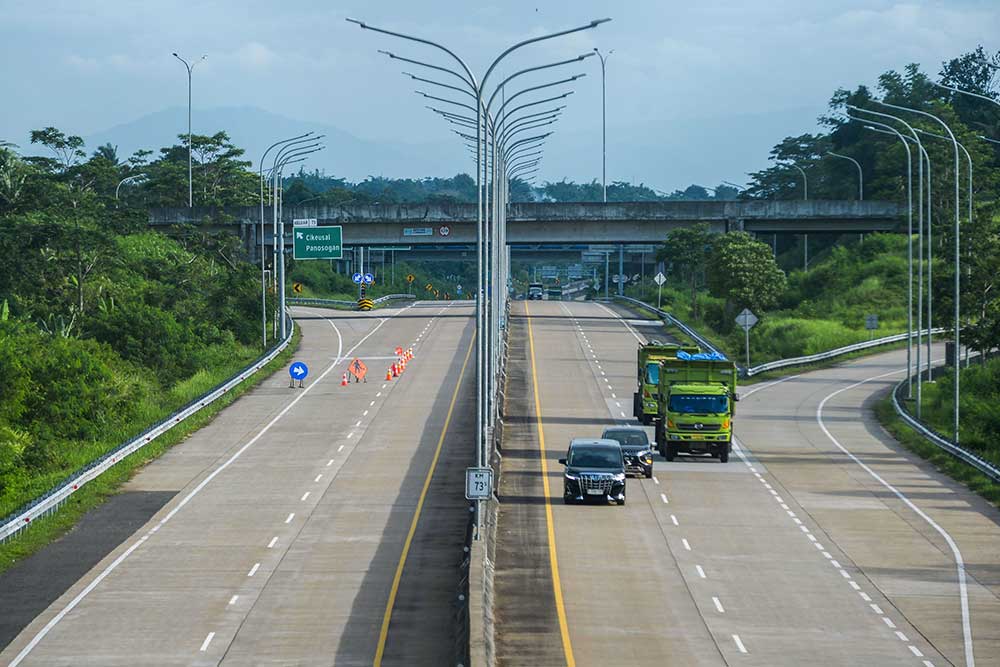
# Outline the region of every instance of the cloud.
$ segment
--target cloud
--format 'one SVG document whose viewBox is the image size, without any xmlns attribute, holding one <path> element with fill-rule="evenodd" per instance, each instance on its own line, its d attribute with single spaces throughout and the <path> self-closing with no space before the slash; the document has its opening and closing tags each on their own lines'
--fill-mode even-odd
<svg viewBox="0 0 1000 667">
<path fill-rule="evenodd" d="M 255 41 L 244 44 L 235 51 L 235 59 L 243 66 L 250 69 L 261 69 L 270 67 L 278 61 L 278 55 L 265 45 Z"/>
</svg>

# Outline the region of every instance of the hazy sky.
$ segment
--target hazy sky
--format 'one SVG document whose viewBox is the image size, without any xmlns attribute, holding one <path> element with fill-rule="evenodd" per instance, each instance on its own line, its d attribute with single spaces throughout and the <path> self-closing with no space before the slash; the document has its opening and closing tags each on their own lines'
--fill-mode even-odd
<svg viewBox="0 0 1000 667">
<path fill-rule="evenodd" d="M 608 179 L 642 180 L 662 189 L 743 179 L 745 172 L 764 166 L 767 150 L 783 136 L 813 130 L 834 88 L 873 82 L 880 72 L 916 61 L 935 74 L 941 62 L 978 45 L 1000 49 L 1000 1 L 776 0 L 659 0 L 473 3 L 416 1 L 297 0 L 290 2 L 127 2 L 120 0 L 0 1 L 0 86 L 4 99 L 0 116 L 0 138 L 26 145 L 29 129 L 50 125 L 85 136 L 165 108 L 186 105 L 186 73 L 170 52 L 209 57 L 195 69 L 194 103 L 197 123 L 197 108 L 255 106 L 295 118 L 333 125 L 356 136 L 388 144 L 438 142 L 455 148 L 443 151 L 440 175 L 469 169 L 457 141 L 412 92 L 415 85 L 398 73 L 403 68 L 376 52 L 380 47 L 420 59 L 437 58 L 432 50 L 366 31 L 344 21 L 346 16 L 445 42 L 480 72 L 491 57 L 520 39 L 610 16 L 613 21 L 594 30 L 523 49 L 501 72 L 587 53 L 594 47 L 615 50 L 608 63 Z M 541 179 L 600 179 L 600 63 L 593 58 L 559 72 L 585 72 L 550 143 Z M 544 82 L 552 75 L 539 74 L 523 81 Z"/>
</svg>

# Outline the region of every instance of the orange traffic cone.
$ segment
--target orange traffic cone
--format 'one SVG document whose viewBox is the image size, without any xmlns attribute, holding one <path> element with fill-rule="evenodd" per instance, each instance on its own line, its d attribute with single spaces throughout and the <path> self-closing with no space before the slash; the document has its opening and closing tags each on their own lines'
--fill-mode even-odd
<svg viewBox="0 0 1000 667">
<path fill-rule="evenodd" d="M 388 370 L 387 368 L 386 377 L 386 381 L 390 381 L 394 378 L 393 377 L 391 366 Z"/>
<path fill-rule="evenodd" d="M 392 363 L 392 373 L 393 377 L 398 377 L 399 373 L 398 367 L 396 363 Z"/>
<path fill-rule="evenodd" d="M 341 386 L 348 386 L 348 382 L 347 373 L 345 372 L 342 376 Z"/>
</svg>

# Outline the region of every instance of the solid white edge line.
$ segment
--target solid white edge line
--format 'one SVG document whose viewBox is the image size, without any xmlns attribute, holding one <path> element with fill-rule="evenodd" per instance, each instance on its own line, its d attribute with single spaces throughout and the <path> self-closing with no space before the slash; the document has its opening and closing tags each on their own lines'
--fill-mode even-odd
<svg viewBox="0 0 1000 667">
<path fill-rule="evenodd" d="M 831 442 L 841 451 L 897 497 L 937 532 L 945 540 L 952 552 L 956 566 L 958 579 L 963 632 L 965 660 L 966 667 L 974 667 L 975 664 L 964 560 L 958 547 L 951 535 L 893 485 L 889 483 L 871 468 L 843 446 L 833 435 L 826 426 L 823 420 L 823 409 L 828 401 L 837 395 L 871 381 L 902 373 L 906 369 L 902 369 L 866 378 L 828 394 L 818 405 L 816 411 L 816 419 L 821 429 Z"/>
</svg>

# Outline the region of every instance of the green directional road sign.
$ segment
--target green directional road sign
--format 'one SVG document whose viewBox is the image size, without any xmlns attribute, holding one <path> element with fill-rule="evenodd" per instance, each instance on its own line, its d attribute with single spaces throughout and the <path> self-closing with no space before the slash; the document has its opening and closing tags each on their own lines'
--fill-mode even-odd
<svg viewBox="0 0 1000 667">
<path fill-rule="evenodd" d="M 320 226 L 318 227 L 293 227 L 293 258 L 297 260 L 318 259 L 342 259 L 342 226 Z"/>
</svg>

